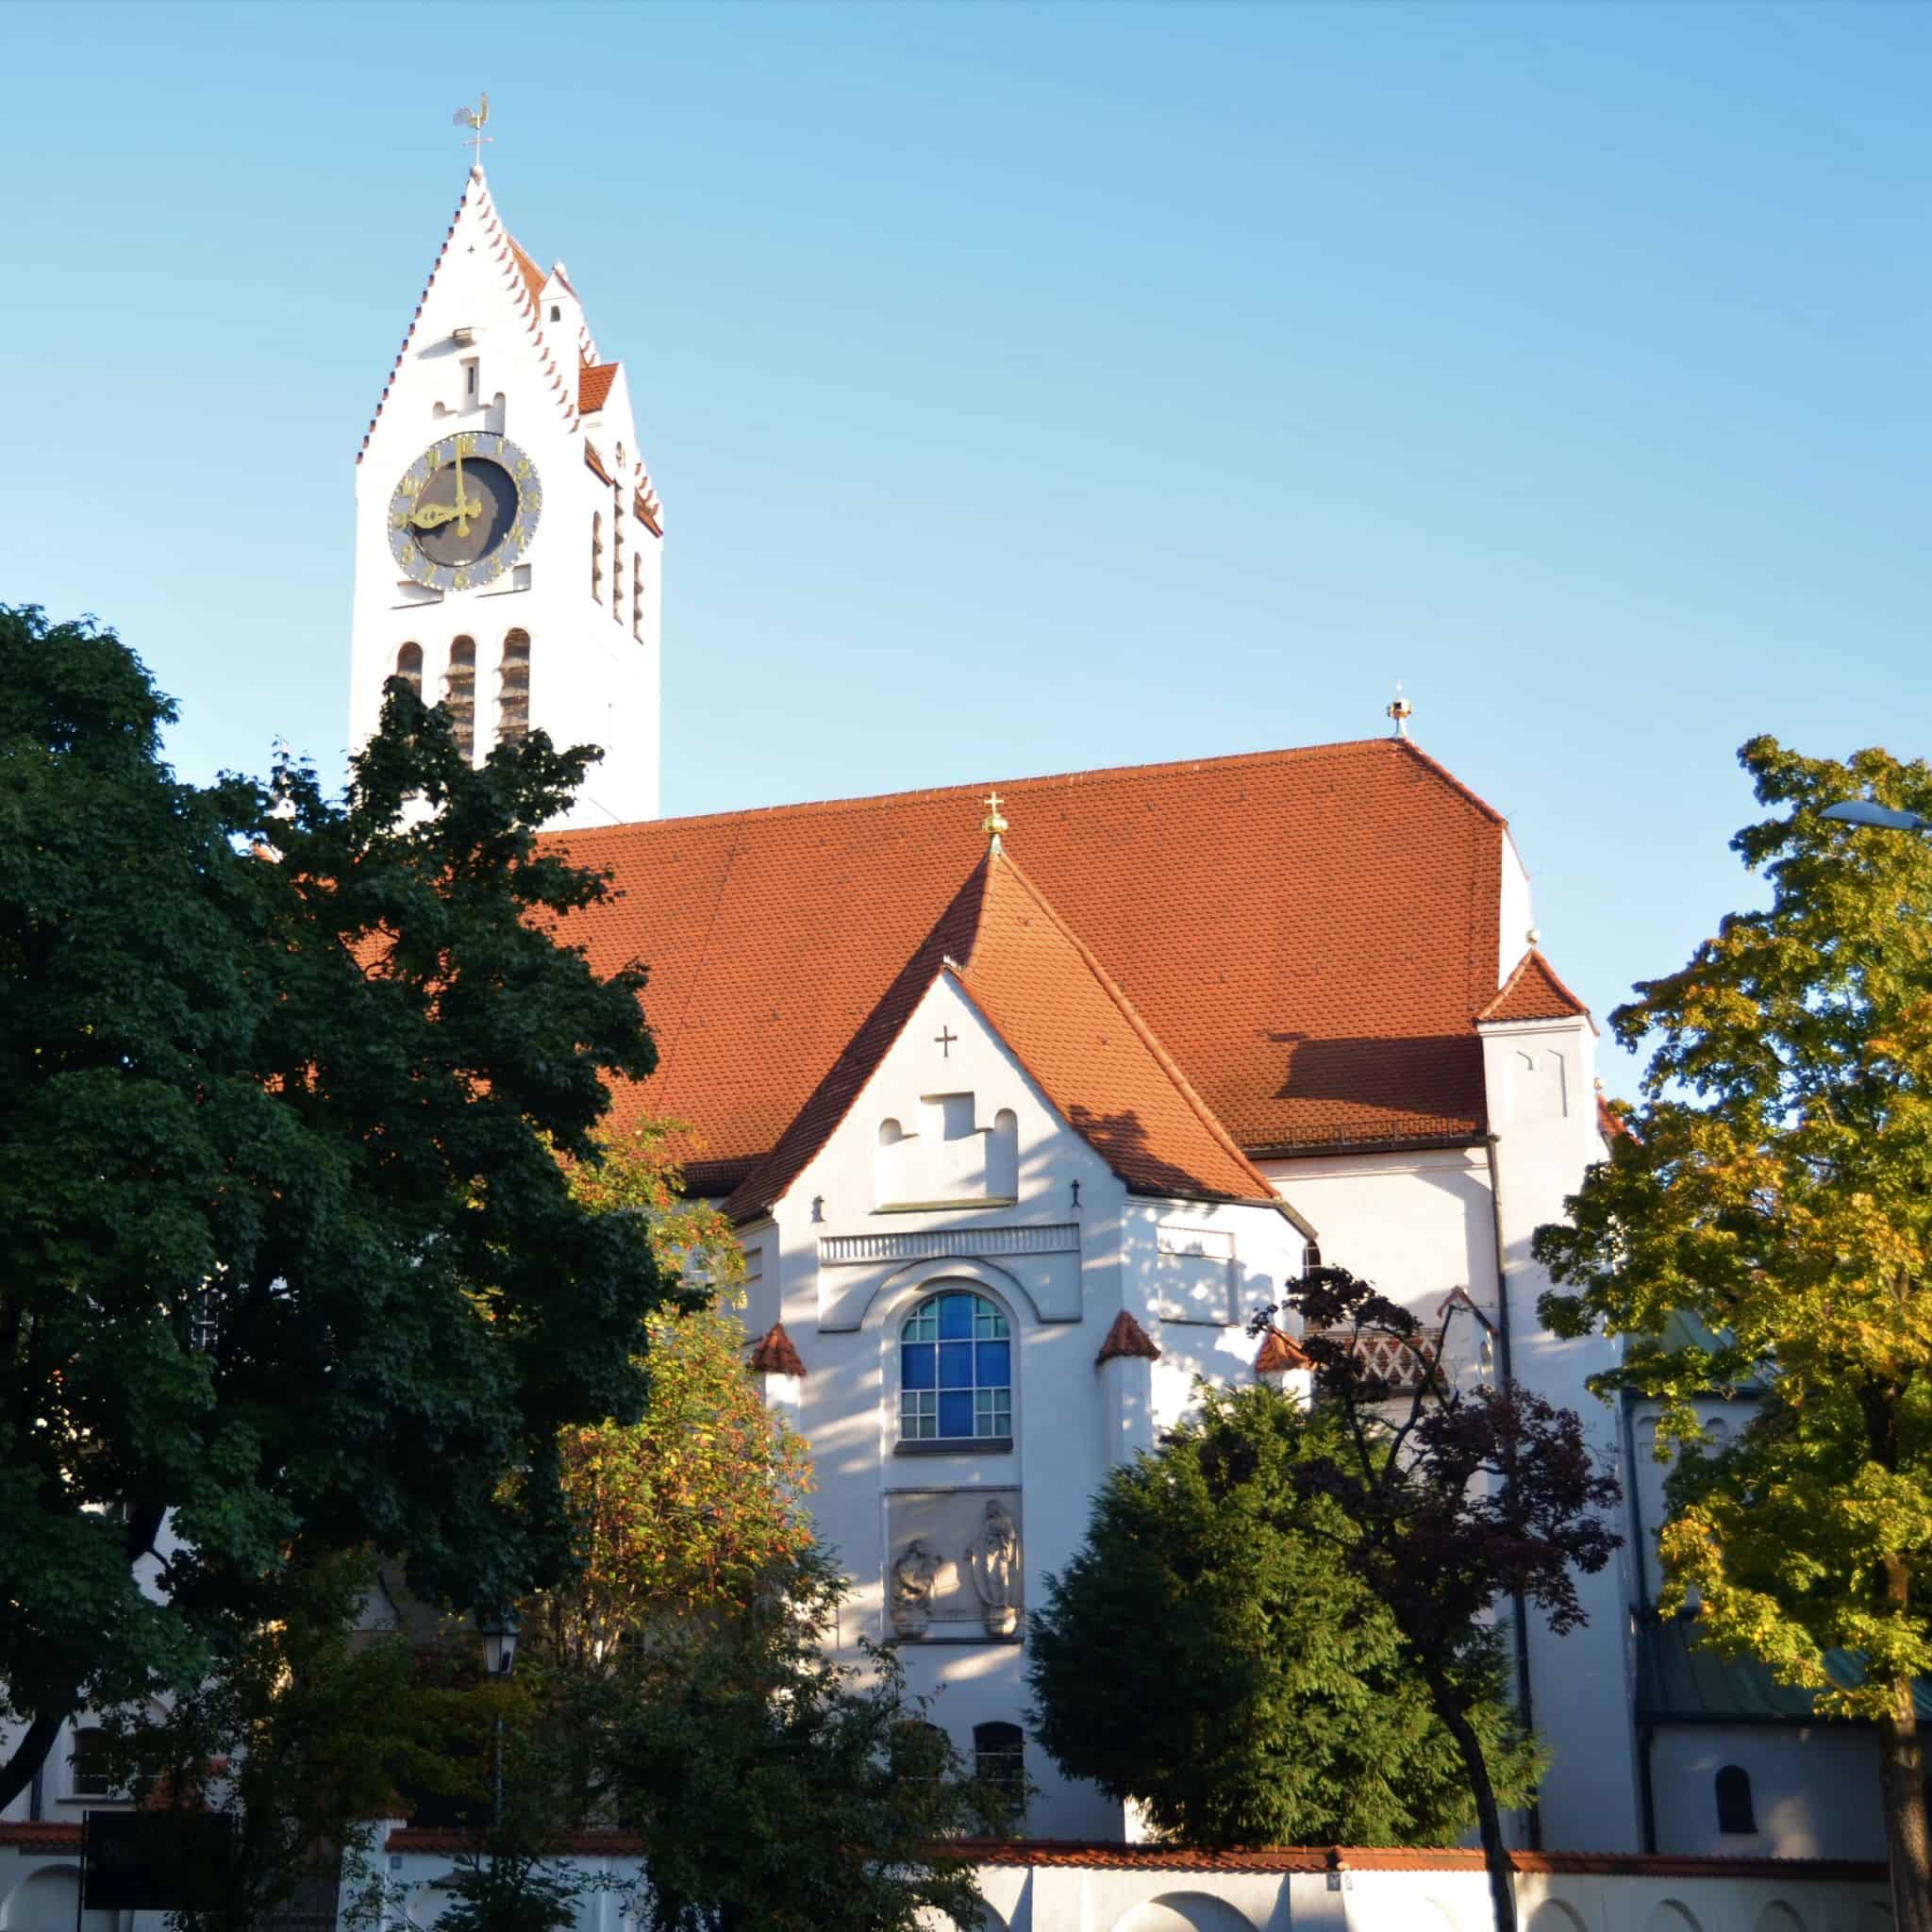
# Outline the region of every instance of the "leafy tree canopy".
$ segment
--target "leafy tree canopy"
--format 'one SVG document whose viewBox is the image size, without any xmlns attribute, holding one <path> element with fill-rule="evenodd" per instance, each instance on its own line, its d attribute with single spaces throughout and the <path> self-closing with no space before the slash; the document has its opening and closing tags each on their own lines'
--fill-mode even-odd
<svg viewBox="0 0 1932 1932">
<path fill-rule="evenodd" d="M 158 734 L 174 708 L 111 633 L 0 609 L 0 1216 L 9 1259 L 0 1307 L 0 1673 L 10 1709 L 32 1720 L 0 1779 L 0 1804 L 23 1787 L 70 1709 L 198 1682 L 220 1632 L 245 1627 L 290 1555 L 361 1546 L 407 1554 L 421 1594 L 458 1605 L 504 1600 L 561 1567 L 569 1544 L 555 1447 L 565 1426 L 641 1412 L 640 1324 L 668 1295 L 642 1222 L 591 1211 L 573 1193 L 558 1159 L 595 1164 L 608 1076 L 642 1077 L 655 1060 L 634 969 L 603 979 L 555 936 L 558 920 L 605 898 L 608 885 L 533 836 L 580 782 L 590 753 L 556 751 L 540 732 L 471 770 L 442 716 L 396 685 L 341 802 L 325 797 L 308 768 L 284 762 L 268 781 L 183 785 L 160 759 Z M 158 1563 L 164 1600 L 138 1587 Z"/>
<path fill-rule="evenodd" d="M 1678 973 L 1644 984 L 1610 1022 L 1624 1045 L 1657 1042 L 1628 1131 L 1569 1204 L 1571 1224 L 1540 1230 L 1536 1252 L 1565 1290 L 1543 1298 L 1543 1319 L 1560 1335 L 1601 1328 L 1628 1339 L 1623 1366 L 1599 1381 L 1662 1398 L 1661 1443 L 1696 1443 L 1696 1395 L 1753 1393 L 1754 1417 L 1720 1457 L 1690 1453 L 1674 1486 L 1679 1509 L 1662 1536 L 1670 1608 L 1697 1593 L 1700 1630 L 1723 1650 L 1757 1655 L 1785 1681 L 1815 1689 L 1824 1708 L 1877 1720 L 1884 1746 L 1888 1819 L 1918 1903 L 1901 1924 L 1932 1924 L 1912 1678 L 1932 1674 L 1932 850 L 1915 835 L 1836 824 L 1820 812 L 1868 789 L 1884 804 L 1932 814 L 1932 769 L 1872 749 L 1845 762 L 1809 758 L 1759 737 L 1740 755 L 1770 816 L 1737 834 L 1732 848 L 1770 883 L 1770 905 L 1730 915 Z M 1825 1668 L 1834 1649 L 1863 1656 L 1862 1677 Z"/>
<path fill-rule="evenodd" d="M 664 1269 L 701 1277 L 715 1298 L 706 1307 L 656 1312 L 646 1324 L 650 1401 L 639 1420 L 568 1426 L 559 1436 L 560 1483 L 576 1529 L 577 1561 L 565 1583 L 526 1606 L 526 1626 L 550 1654 L 589 1669 L 610 1662 L 619 1644 L 671 1618 L 734 1611 L 754 1601 L 769 1579 L 786 1574 L 813 1545 L 805 1499 L 812 1481 L 807 1444 L 765 1401 L 746 1365 L 744 1331 L 730 1307 L 744 1274 L 744 1257 L 724 1215 L 685 1196 L 675 1152 L 688 1132 L 675 1124 L 646 1123 L 603 1142 L 601 1162 L 571 1167 L 572 1193 L 593 1210 L 643 1216 Z"/>
<path fill-rule="evenodd" d="M 1039 1740 L 1068 1774 L 1092 1779 L 1113 1798 L 1137 1800 L 1157 1830 L 1189 1843 L 1449 1844 L 1463 1838 L 1476 1812 L 1457 1743 L 1433 1711 L 1430 1691 L 1396 1623 L 1349 1565 L 1353 1530 L 1335 1499 L 1303 1486 L 1302 1474 L 1347 1453 L 1342 1418 L 1262 1386 L 1231 1392 L 1201 1390 L 1199 1411 L 1153 1455 L 1111 1473 L 1095 1501 L 1086 1539 L 1032 1621 L 1029 1667 Z M 1472 1708 L 1506 1804 L 1525 1803 L 1534 1791 L 1536 1752 L 1511 1729 L 1494 1638 L 1471 1629 L 1468 1665 L 1483 1681 Z"/>
</svg>

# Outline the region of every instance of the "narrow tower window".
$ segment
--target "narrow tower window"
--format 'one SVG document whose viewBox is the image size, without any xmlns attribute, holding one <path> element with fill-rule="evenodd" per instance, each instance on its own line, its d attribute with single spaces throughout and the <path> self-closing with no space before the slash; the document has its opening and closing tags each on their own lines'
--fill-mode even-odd
<svg viewBox="0 0 1932 1932">
<path fill-rule="evenodd" d="M 633 550 L 633 571 L 631 628 L 634 639 L 641 639 L 642 591 L 641 554 Z"/>
<path fill-rule="evenodd" d="M 514 627 L 505 635 L 501 657 L 497 737 L 500 745 L 520 742 L 527 733 L 529 709 L 530 639 L 526 630 Z"/>
<path fill-rule="evenodd" d="M 621 491 L 613 490 L 611 593 L 610 605 L 613 620 L 622 624 L 624 613 L 624 573 L 623 569 L 624 539 L 623 508 Z"/>
<path fill-rule="evenodd" d="M 591 558 L 591 593 L 594 600 L 601 600 L 603 565 L 603 521 L 600 512 L 593 512 Z"/>
<path fill-rule="evenodd" d="M 397 654 L 394 677 L 408 685 L 412 694 L 420 698 L 422 693 L 423 667 L 424 658 L 421 645 L 413 641 L 403 643 Z"/>
<path fill-rule="evenodd" d="M 458 746 L 466 760 L 475 761 L 475 644 L 470 636 L 459 636 L 452 641 L 448 670 L 444 678 L 443 702 L 449 711 Z"/>
<path fill-rule="evenodd" d="M 478 393 L 479 385 L 478 358 L 472 358 L 464 359 L 465 384 L 464 393 L 467 400 L 475 401 Z"/>
<path fill-rule="evenodd" d="M 1724 1835 L 1753 1835 L 1757 1831 L 1749 1774 L 1738 1765 L 1727 1765 L 1718 1771 L 1714 1779 L 1719 1832 Z"/>
</svg>

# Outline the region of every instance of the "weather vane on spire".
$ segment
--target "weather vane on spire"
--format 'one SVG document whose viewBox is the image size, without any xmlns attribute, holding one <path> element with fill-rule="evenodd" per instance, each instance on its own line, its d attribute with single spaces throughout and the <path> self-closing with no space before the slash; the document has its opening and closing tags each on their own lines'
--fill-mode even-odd
<svg viewBox="0 0 1932 1932">
<path fill-rule="evenodd" d="M 1394 701 L 1386 708 L 1385 715 L 1391 718 L 1394 724 L 1394 736 L 1400 739 L 1407 739 L 1407 721 L 1413 714 L 1413 708 L 1404 696 L 1402 682 L 1398 680 Z"/>
<path fill-rule="evenodd" d="M 486 136 L 482 130 L 489 118 L 488 92 L 479 94 L 479 103 L 476 108 L 459 108 L 454 112 L 453 125 L 468 127 L 471 131 L 470 139 L 475 150 L 474 166 L 480 170 L 482 145 L 494 141 L 492 137 Z"/>
</svg>

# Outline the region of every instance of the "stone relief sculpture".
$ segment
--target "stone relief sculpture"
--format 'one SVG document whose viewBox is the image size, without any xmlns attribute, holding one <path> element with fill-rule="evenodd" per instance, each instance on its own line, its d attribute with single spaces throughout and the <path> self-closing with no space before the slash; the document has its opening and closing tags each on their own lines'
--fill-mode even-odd
<svg viewBox="0 0 1932 1932">
<path fill-rule="evenodd" d="M 914 1637 L 924 1635 L 929 1621 L 933 1591 L 939 1569 L 939 1557 L 924 1539 L 913 1539 L 892 1564 L 890 1609 L 894 1629 L 900 1636 Z"/>
<path fill-rule="evenodd" d="M 992 1497 L 985 1504 L 984 1524 L 964 1553 L 964 1565 L 981 1602 L 985 1624 L 989 1635 L 1000 1638 L 1010 1636 L 1018 1625 L 1019 1539 L 1014 1521 L 1000 1500 Z"/>
</svg>

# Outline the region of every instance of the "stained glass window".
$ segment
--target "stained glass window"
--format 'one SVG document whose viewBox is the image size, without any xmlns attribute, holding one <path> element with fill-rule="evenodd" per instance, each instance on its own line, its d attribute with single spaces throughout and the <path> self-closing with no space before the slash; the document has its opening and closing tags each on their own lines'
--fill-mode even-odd
<svg viewBox="0 0 1932 1932">
<path fill-rule="evenodd" d="M 1011 1438 L 1011 1341 L 1007 1318 L 990 1299 L 966 1291 L 954 1291 L 929 1296 L 909 1313 L 901 1331 L 901 1440 L 905 1441 Z"/>
</svg>

